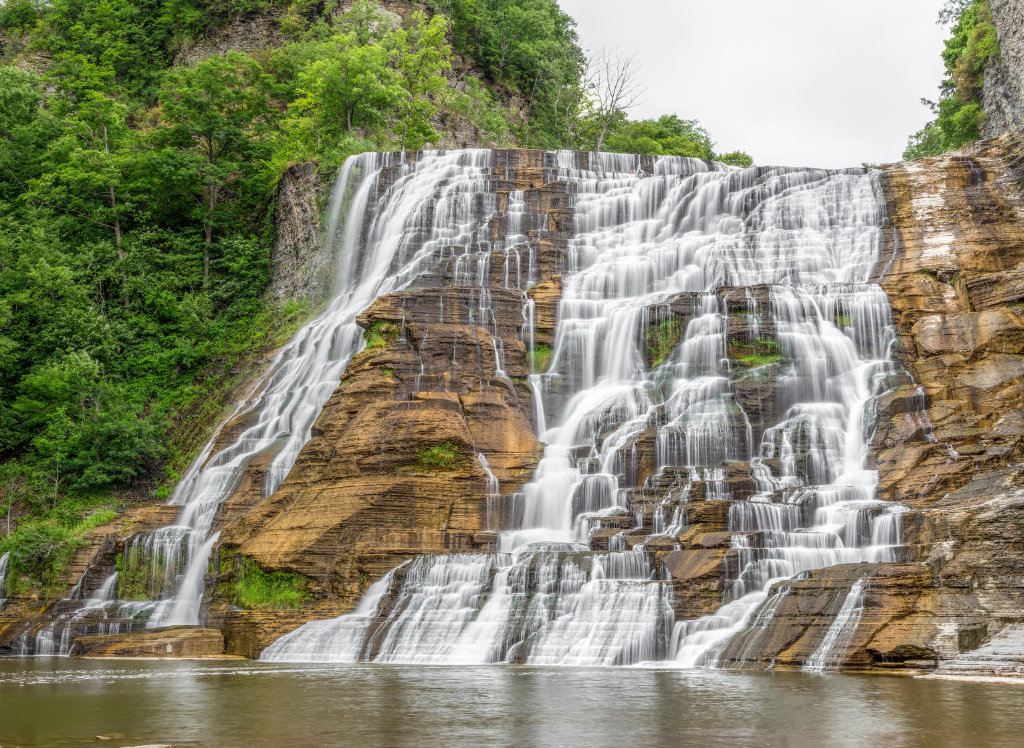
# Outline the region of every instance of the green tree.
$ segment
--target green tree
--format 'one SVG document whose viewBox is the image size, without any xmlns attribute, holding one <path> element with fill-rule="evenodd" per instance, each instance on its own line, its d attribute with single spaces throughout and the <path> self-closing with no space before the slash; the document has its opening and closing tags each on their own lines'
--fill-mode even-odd
<svg viewBox="0 0 1024 748">
<path fill-rule="evenodd" d="M 579 147 L 590 134 L 590 106 L 582 80 L 586 65 L 586 58 L 579 46 L 574 20 L 560 9 L 556 0 L 431 0 L 427 3 L 435 12 L 445 15 L 451 22 L 451 36 L 456 50 L 476 61 L 490 78 L 522 92 L 529 103 L 533 117 L 525 125 L 522 137 L 524 147 Z"/>
<path fill-rule="evenodd" d="M 12 514 L 16 506 L 22 503 L 28 493 L 26 484 L 27 480 L 23 467 L 15 461 L 8 461 L 0 466 L 0 501 L 2 501 L 6 522 L 6 533 L 9 538 L 12 533 Z M 0 588 L 0 597 L 4 597 L 4 590 Z"/>
<path fill-rule="evenodd" d="M 127 124 L 128 108 L 105 91 L 114 76 L 113 71 L 96 66 L 80 55 L 68 55 L 63 58 L 49 77 L 56 85 L 56 92 L 48 102 L 51 112 L 65 123 L 63 134 L 50 144 L 46 171 L 32 185 L 32 192 L 36 200 L 79 215 L 89 221 L 112 231 L 118 259 L 123 261 L 122 234 L 122 216 L 133 207 L 124 200 L 123 189 L 125 180 L 126 154 L 134 138 Z"/>
<path fill-rule="evenodd" d="M 258 143 L 264 139 L 274 120 L 274 111 L 271 106 L 270 93 L 273 82 L 256 61 L 241 53 L 229 52 L 223 56 L 215 55 L 190 68 L 175 68 L 166 75 L 160 94 L 162 114 L 168 126 L 158 136 L 164 147 L 180 149 L 186 156 L 185 168 L 191 173 L 200 189 L 199 208 L 205 232 L 203 259 L 203 288 L 209 284 L 211 247 L 223 190 L 252 173 Z"/>
<path fill-rule="evenodd" d="M 98 67 L 112 72 L 119 91 L 126 97 L 143 103 L 155 94 L 156 81 L 162 69 L 170 63 L 168 26 L 160 20 L 162 0 L 49 0 L 43 5 L 42 18 L 34 33 L 34 45 L 44 48 L 57 60 L 70 56 L 78 56 Z"/>
<path fill-rule="evenodd" d="M 715 160 L 729 165 L 743 167 L 751 167 L 754 162 L 752 157 L 742 151 L 735 151 L 730 153 L 720 154 L 716 154 Z"/>
<path fill-rule="evenodd" d="M 630 153 L 681 156 L 704 159 L 715 159 L 714 144 L 708 131 L 696 120 L 684 120 L 673 114 L 653 119 L 634 121 L 622 121 L 608 138 L 608 145 L 611 150 Z"/>
<path fill-rule="evenodd" d="M 313 113 L 319 149 L 322 136 L 337 137 L 341 127 L 351 137 L 359 127 L 364 138 L 372 127 L 385 121 L 387 111 L 397 103 L 400 92 L 395 71 L 389 67 L 392 55 L 384 45 L 379 43 L 360 45 L 356 33 L 335 34 L 316 48 L 316 58 L 299 75 L 299 96 L 290 108 L 292 114 L 302 116 Z"/>
<path fill-rule="evenodd" d="M 69 419 L 63 409 L 59 408 L 48 417 L 41 433 L 33 439 L 32 445 L 40 456 L 44 479 L 53 487 L 53 503 L 52 508 L 56 508 L 61 485 L 67 481 L 68 475 L 67 465 L 70 453 L 78 443 L 80 432 L 75 423 Z"/>
<path fill-rule="evenodd" d="M 426 142 L 437 139 L 439 135 L 430 122 L 437 110 L 432 100 L 447 86 L 443 73 L 451 69 L 451 50 L 445 42 L 448 26 L 446 20 L 439 16 L 429 21 L 422 12 L 415 12 L 409 29 L 396 32 L 397 49 L 394 63 L 402 93 L 397 100 L 398 126 L 401 130 L 401 150 L 406 150 L 407 144 L 416 151 Z"/>
<path fill-rule="evenodd" d="M 949 0 L 940 13 L 939 24 L 952 23 L 951 38 L 946 41 L 942 56 L 947 75 L 940 85 L 940 96 L 937 102 L 921 99 L 937 117 L 921 130 L 911 136 L 903 156 L 905 160 L 921 157 L 940 155 L 981 137 L 980 127 L 984 117 L 980 104 L 984 68 L 989 59 L 999 54 L 997 34 L 988 0 Z"/>
<path fill-rule="evenodd" d="M 44 99 L 42 82 L 35 73 L 10 66 L 2 66 L 0 70 L 0 200 L 14 202 L 22 198 L 31 202 L 30 181 L 43 172 L 49 142 L 61 133 L 61 124 L 42 106 Z"/>
</svg>

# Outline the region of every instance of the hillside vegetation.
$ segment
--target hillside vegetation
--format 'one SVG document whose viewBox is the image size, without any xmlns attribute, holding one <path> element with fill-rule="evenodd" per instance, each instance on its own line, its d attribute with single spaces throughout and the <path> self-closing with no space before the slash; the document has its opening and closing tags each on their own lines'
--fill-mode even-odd
<svg viewBox="0 0 1024 748">
<path fill-rule="evenodd" d="M 945 48 L 942 54 L 946 75 L 940 86 L 940 95 L 937 101 L 923 100 L 937 117 L 911 137 L 903 157 L 907 160 L 920 157 L 935 156 L 957 149 L 969 142 L 980 139 L 980 127 L 984 114 L 981 108 L 981 98 L 984 68 L 989 59 L 999 54 L 999 45 L 989 0 L 948 0 L 940 13 L 939 24 L 951 24 L 951 37 L 945 41 Z"/>
</svg>

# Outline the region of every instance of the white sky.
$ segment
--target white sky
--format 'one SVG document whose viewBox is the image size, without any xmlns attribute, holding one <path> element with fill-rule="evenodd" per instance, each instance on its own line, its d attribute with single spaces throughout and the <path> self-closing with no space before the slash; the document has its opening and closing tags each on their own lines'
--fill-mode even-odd
<svg viewBox="0 0 1024 748">
<path fill-rule="evenodd" d="M 559 0 L 562 8 L 576 19 L 583 46 L 595 48 L 607 43 L 640 52 L 649 89 L 644 103 L 629 113 L 636 119 L 675 113 L 686 119 L 696 118 L 710 131 L 718 152 L 745 150 L 760 165 L 843 167 L 899 160 L 909 136 L 932 118 L 929 110 L 918 102 L 921 97 L 935 99 L 943 71 L 940 55 L 947 30 L 935 24 L 943 0 L 609 0 Z"/>
</svg>

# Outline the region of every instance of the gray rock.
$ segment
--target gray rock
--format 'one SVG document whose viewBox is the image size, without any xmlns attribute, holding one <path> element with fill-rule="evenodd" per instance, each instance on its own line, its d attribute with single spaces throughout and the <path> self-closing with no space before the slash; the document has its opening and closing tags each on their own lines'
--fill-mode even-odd
<svg viewBox="0 0 1024 748">
<path fill-rule="evenodd" d="M 987 137 L 996 137 L 1008 131 L 1015 131 L 1024 125 L 1024 3 L 1020 0 L 990 0 L 1000 46 L 999 58 L 990 59 L 984 71 L 984 83 L 982 97 L 982 108 L 988 118 L 982 125 L 982 136 Z"/>
</svg>

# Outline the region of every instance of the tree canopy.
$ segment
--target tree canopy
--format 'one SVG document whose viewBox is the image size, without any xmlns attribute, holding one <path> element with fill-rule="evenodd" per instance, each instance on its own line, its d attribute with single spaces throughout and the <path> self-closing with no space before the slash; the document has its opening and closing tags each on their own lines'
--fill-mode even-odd
<svg viewBox="0 0 1024 748">
<path fill-rule="evenodd" d="M 948 0 L 939 15 L 939 24 L 951 24 L 951 37 L 946 40 L 942 58 L 947 73 L 940 86 L 940 95 L 938 101 L 922 100 L 937 117 L 911 137 L 903 157 L 907 160 L 919 157 L 940 155 L 981 137 L 980 128 L 984 115 L 980 106 L 983 70 L 988 60 L 1000 53 L 989 0 Z"/>
</svg>

